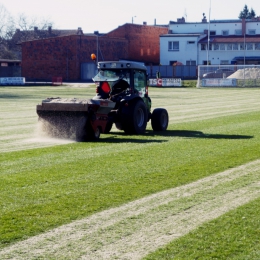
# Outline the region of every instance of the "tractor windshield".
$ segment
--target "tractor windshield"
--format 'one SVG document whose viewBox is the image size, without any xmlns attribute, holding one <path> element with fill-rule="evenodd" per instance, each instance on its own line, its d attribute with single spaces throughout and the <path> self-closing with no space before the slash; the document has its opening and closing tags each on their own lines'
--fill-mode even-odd
<svg viewBox="0 0 260 260">
<path fill-rule="evenodd" d="M 113 82 L 117 81 L 121 79 L 127 81 L 130 85 L 130 71 L 128 70 L 123 70 L 113 69 L 115 70 L 109 69 L 101 69 L 103 70 L 99 70 L 98 74 L 93 78 L 93 81 L 96 82 L 106 81 L 109 82 Z"/>
</svg>

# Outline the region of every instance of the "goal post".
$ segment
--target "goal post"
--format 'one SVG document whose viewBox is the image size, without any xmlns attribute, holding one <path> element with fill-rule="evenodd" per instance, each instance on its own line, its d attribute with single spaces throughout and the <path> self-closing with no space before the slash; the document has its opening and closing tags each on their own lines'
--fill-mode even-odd
<svg viewBox="0 0 260 260">
<path fill-rule="evenodd" d="M 198 88 L 203 87 L 260 87 L 260 65 L 239 65 L 234 64 L 230 65 L 198 65 L 198 75 L 197 86 Z"/>
</svg>

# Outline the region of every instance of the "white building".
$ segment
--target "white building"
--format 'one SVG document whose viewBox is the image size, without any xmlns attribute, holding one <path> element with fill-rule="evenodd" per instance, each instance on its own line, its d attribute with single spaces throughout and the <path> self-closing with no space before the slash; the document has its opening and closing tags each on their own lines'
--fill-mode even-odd
<svg viewBox="0 0 260 260">
<path fill-rule="evenodd" d="M 259 17 L 252 20 L 213 20 L 208 23 L 206 19 L 202 19 L 202 22 L 185 22 L 185 18 L 177 19 L 177 22 L 170 21 L 169 26 L 169 33 L 165 35 L 160 35 L 160 65 L 172 65 L 177 62 L 180 62 L 184 65 L 206 65 L 208 63 L 213 65 L 226 64 L 260 64 L 260 19 Z M 208 36 L 208 30 L 210 33 Z"/>
</svg>

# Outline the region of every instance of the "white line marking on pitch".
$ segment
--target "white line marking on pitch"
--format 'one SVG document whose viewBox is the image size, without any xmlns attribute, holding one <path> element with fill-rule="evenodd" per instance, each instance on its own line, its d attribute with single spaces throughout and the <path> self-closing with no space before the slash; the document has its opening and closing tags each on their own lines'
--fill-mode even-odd
<svg viewBox="0 0 260 260">
<path fill-rule="evenodd" d="M 259 160 L 204 178 L 189 184 L 160 192 L 126 204 L 119 207 L 106 210 L 86 218 L 60 227 L 50 231 L 17 243 L 1 250 L 0 259 L 33 259 L 40 257 L 47 259 L 51 258 L 88 259 L 140 259 L 149 253 L 186 234 L 200 225 L 216 218 L 227 212 L 255 199 L 260 197 L 260 160 Z"/>
</svg>

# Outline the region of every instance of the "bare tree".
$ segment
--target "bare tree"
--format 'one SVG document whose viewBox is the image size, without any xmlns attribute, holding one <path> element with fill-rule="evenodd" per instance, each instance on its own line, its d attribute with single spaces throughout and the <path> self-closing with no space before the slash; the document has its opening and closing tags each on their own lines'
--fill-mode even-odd
<svg viewBox="0 0 260 260">
<path fill-rule="evenodd" d="M 40 18 L 29 17 L 24 14 L 20 14 L 14 19 L 9 13 L 4 6 L 0 4 L 0 22 L 1 20 L 0 27 L 0 58 L 9 59 L 21 59 L 21 52 L 20 47 L 16 44 L 23 41 L 50 37 L 47 30 L 50 26 L 53 26 L 53 23 L 47 19 L 43 18 L 39 19 Z"/>
<path fill-rule="evenodd" d="M 16 28 L 21 30 L 26 31 L 32 30 L 36 27 L 40 30 L 46 30 L 49 26 L 53 26 L 53 22 L 49 21 L 48 19 L 42 18 L 41 19 L 33 17 L 29 17 L 22 13 L 23 14 L 19 14 L 16 20 Z"/>
<path fill-rule="evenodd" d="M 13 55 L 13 54 L 9 49 L 8 43 L 10 39 L 11 39 L 14 32 L 14 28 L 15 28 L 13 19 L 9 13 L 4 6 L 0 4 L 0 22 L 1 20 L 0 27 L 0 58 L 9 59 L 13 59 L 15 55 Z"/>
<path fill-rule="evenodd" d="M 10 36 L 9 32 L 14 30 L 14 21 L 13 19 L 7 10 L 4 6 L 0 4 L 0 22 L 1 20 L 0 27 L 0 37 L 3 39 L 8 39 L 9 35 Z"/>
</svg>

